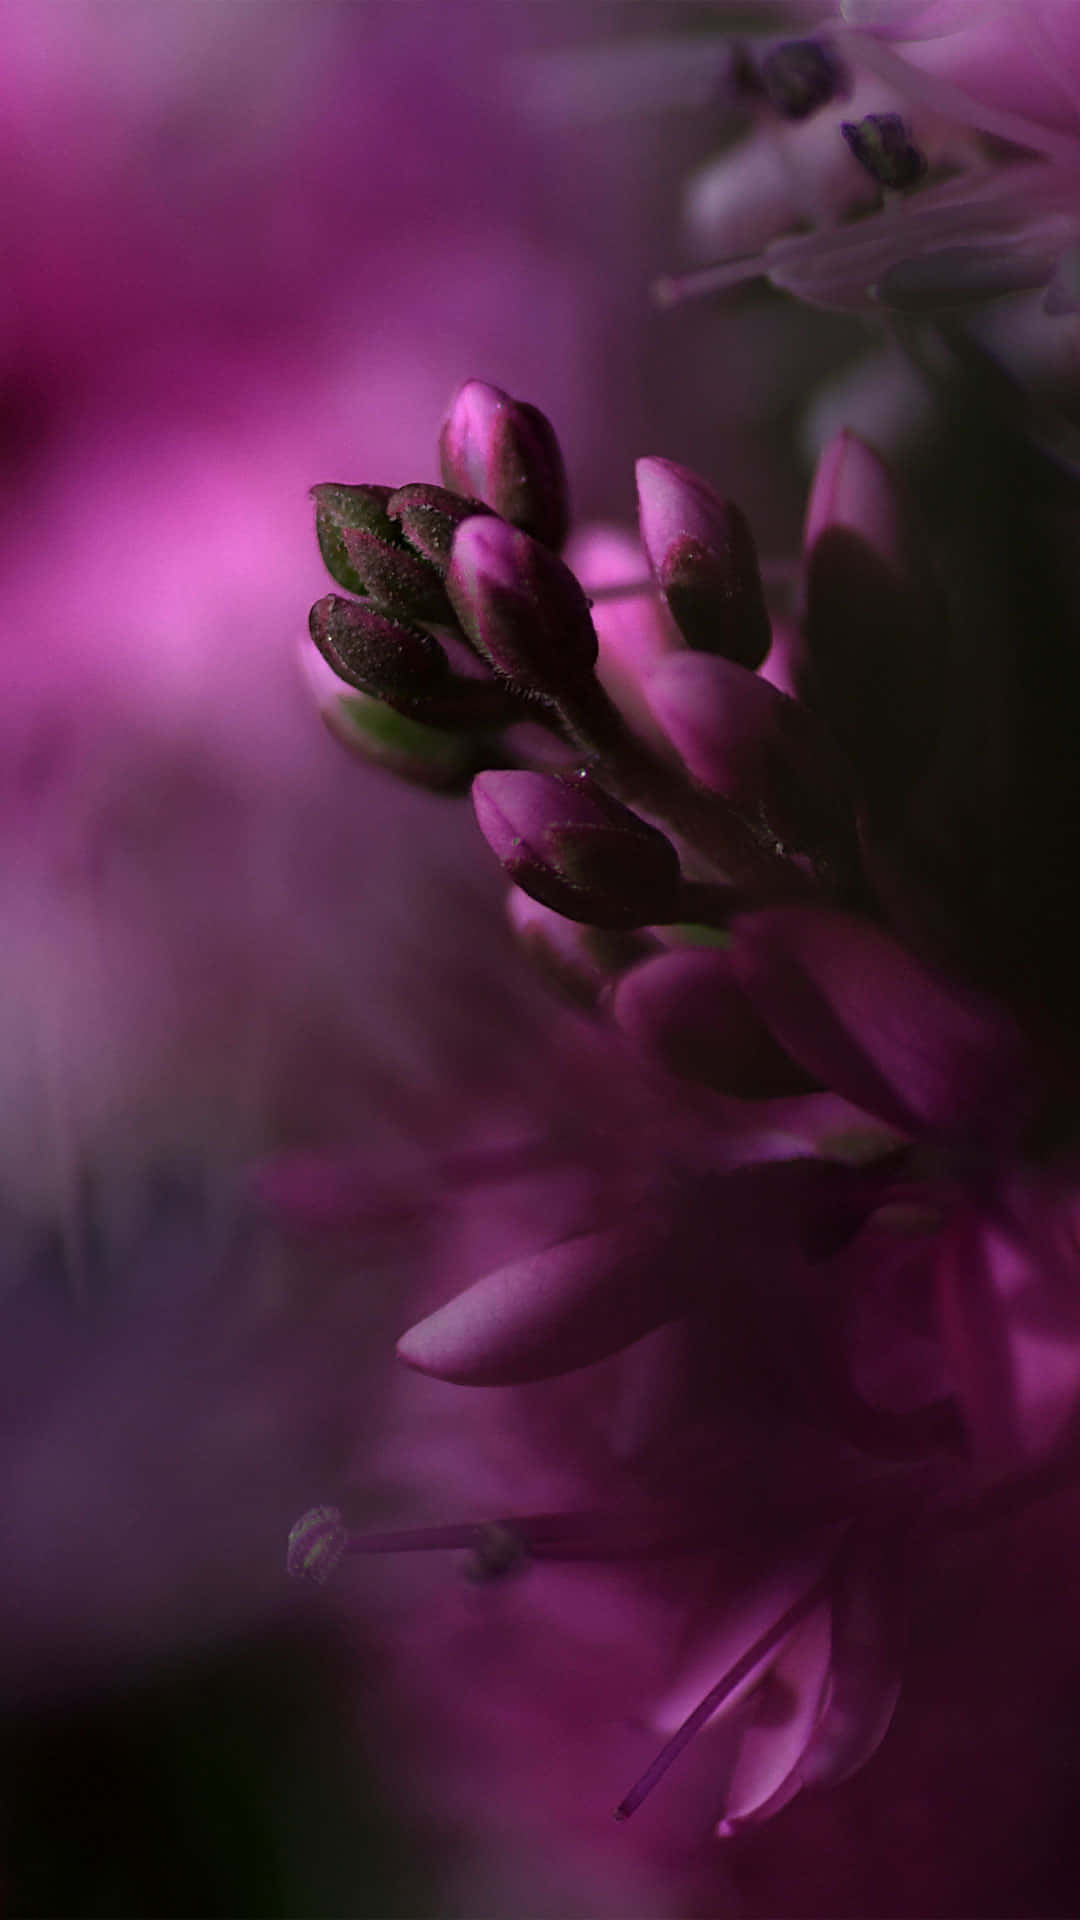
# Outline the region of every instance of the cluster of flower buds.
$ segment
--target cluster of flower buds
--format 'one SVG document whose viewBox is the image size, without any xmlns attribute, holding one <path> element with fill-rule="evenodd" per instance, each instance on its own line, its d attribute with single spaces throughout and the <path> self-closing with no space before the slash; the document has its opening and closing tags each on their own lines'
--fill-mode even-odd
<svg viewBox="0 0 1080 1920">
<path fill-rule="evenodd" d="M 512 910 L 524 943 L 577 998 L 595 999 L 641 946 L 626 937 L 667 926 L 722 930 L 737 906 L 849 893 L 857 873 L 854 798 L 845 758 L 815 717 L 761 675 L 772 649 L 772 628 L 753 537 L 741 510 L 696 475 L 664 458 L 642 459 L 637 470 L 641 541 L 652 578 L 614 586 L 649 621 L 664 622 L 666 657 L 639 648 L 636 669 L 622 661 L 622 706 L 608 688 L 621 674 L 605 615 L 612 589 L 597 608 L 558 550 L 570 529 L 565 469 L 555 433 L 539 410 L 477 380 L 458 391 L 439 439 L 444 485 L 319 485 L 314 490 L 320 552 L 339 587 L 312 608 L 310 621 L 328 721 L 362 755 L 427 786 L 461 792 L 471 785 L 480 830 L 530 910 Z M 599 943 L 560 929 L 564 922 L 611 938 Z M 701 714 L 709 715 L 707 749 L 699 741 Z"/>
<path fill-rule="evenodd" d="M 587 1430 L 568 1509 L 352 1536 L 337 1508 L 313 1507 L 289 1536 L 289 1571 L 320 1585 L 351 1555 L 463 1549 L 469 1578 L 488 1583 L 550 1560 L 647 1564 L 687 1625 L 672 1685 L 653 1712 L 663 1743 L 616 1810 L 630 1818 L 701 1735 L 720 1758 L 724 1837 L 862 1766 L 885 1736 L 897 1697 L 909 1578 L 949 1533 L 1062 1472 L 1075 1479 L 1080 1413 L 1074 988 L 1051 968 L 1035 981 L 1025 938 L 1009 953 L 1008 902 L 1061 919 L 1079 804 L 1072 770 L 1056 788 L 1047 702 L 1002 722 L 1007 815 L 967 814 L 966 716 L 950 716 L 954 651 L 884 462 L 848 431 L 827 445 L 812 483 L 794 602 L 773 622 L 747 522 L 701 478 L 659 457 L 637 465 L 641 549 L 626 542 L 623 592 L 607 546 L 578 549 L 583 585 L 550 543 L 566 531 L 561 460 L 541 416 L 473 383 L 458 396 L 442 439 L 447 490 L 321 489 L 323 550 L 359 599 L 322 601 L 312 624 L 322 655 L 355 690 L 456 741 L 475 737 L 454 701 L 507 702 L 484 716 L 501 747 L 471 782 L 478 828 L 513 886 L 511 918 L 525 948 L 576 1002 L 604 1012 L 630 1059 L 631 1123 L 606 1110 L 602 1143 L 572 1150 L 592 1198 L 563 1236 L 524 1246 L 407 1329 L 397 1354 L 414 1371 L 463 1388 L 534 1389 L 578 1375 Z M 994 818 L 1008 818 L 989 894 L 970 881 Z M 516 1145 L 473 1172 L 478 1185 L 527 1170 Z M 702 1611 L 694 1557 L 715 1561 L 719 1600 Z M 880 152 L 904 166 L 901 134 L 878 125 Z M 450 647 L 470 651 L 471 673 L 456 672 Z M 612 1368 L 592 1403 L 590 1368 Z"/>
</svg>

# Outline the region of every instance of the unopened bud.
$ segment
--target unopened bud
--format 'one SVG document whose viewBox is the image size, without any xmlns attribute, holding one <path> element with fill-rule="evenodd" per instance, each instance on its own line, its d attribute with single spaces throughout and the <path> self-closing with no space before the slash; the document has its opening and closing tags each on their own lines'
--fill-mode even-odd
<svg viewBox="0 0 1080 1920">
<path fill-rule="evenodd" d="M 387 515 L 398 524 L 411 546 L 443 576 L 449 565 L 454 534 L 464 520 L 471 517 L 488 515 L 492 510 L 479 500 L 467 498 L 447 488 L 427 483 L 413 483 L 399 489 L 387 500 Z"/>
<path fill-rule="evenodd" d="M 480 829 L 509 877 L 535 900 L 574 921 L 603 928 L 629 929 L 676 918 L 679 910 L 681 877 L 677 853 L 665 836 L 612 798 L 587 774 L 560 776 L 515 770 L 484 772 L 473 783 L 473 801 Z"/>
<path fill-rule="evenodd" d="M 683 652 L 663 658 L 644 685 L 651 711 L 698 781 L 727 798 L 744 818 L 765 821 L 778 840 L 796 852 L 818 854 L 845 847 L 854 859 L 854 805 L 851 776 L 817 714 L 779 691 L 764 678 L 726 660 Z"/>
<path fill-rule="evenodd" d="M 355 593 L 366 595 L 400 617 L 420 621 L 445 621 L 451 617 L 439 574 L 426 558 L 408 544 L 399 525 L 385 511 L 393 490 L 380 486 L 347 487 L 331 484 L 314 487 L 317 535 L 325 564 L 337 582 Z"/>
<path fill-rule="evenodd" d="M 479 499 L 501 517 L 551 548 L 561 548 L 569 531 L 569 505 L 566 472 L 559 443 L 550 422 L 537 408 L 475 379 L 462 386 L 455 395 L 440 436 L 440 458 L 443 479 L 449 489 Z"/>
<path fill-rule="evenodd" d="M 325 694 L 320 701 L 320 711 L 328 730 L 356 757 L 414 785 L 445 794 L 465 794 L 478 771 L 499 761 L 497 744 L 463 731 L 450 731 L 426 723 L 361 694 L 345 694 L 339 691 Z"/>
<path fill-rule="evenodd" d="M 362 692 L 409 713 L 430 694 L 439 692 L 450 676 L 447 655 L 438 641 L 421 629 L 396 620 L 376 608 L 331 594 L 318 601 L 312 608 L 308 622 L 313 641 L 334 672 L 349 685 Z"/>
<path fill-rule="evenodd" d="M 941 692 L 947 657 L 935 597 L 924 590 L 906 534 L 901 502 L 889 470 L 876 453 L 853 434 L 844 431 L 822 453 L 810 493 L 804 539 L 804 647 L 796 681 L 800 699 L 819 713 L 859 776 L 863 800 L 878 828 L 892 824 L 925 765 L 941 724 Z"/>
<path fill-rule="evenodd" d="M 844 96 L 850 89 L 847 74 L 836 53 L 826 41 L 809 39 L 782 43 L 769 50 L 760 63 L 759 72 L 762 85 L 771 105 L 782 117 L 796 121 L 805 119 L 838 97 Z"/>
<path fill-rule="evenodd" d="M 454 537 L 451 563 L 446 582 L 450 600 L 464 633 L 498 673 L 516 687 L 558 703 L 565 693 L 591 680 L 599 649 L 585 593 L 568 567 L 544 545 L 494 517 L 474 517 L 465 521 Z"/>
<path fill-rule="evenodd" d="M 855 158 L 880 186 L 895 191 L 906 191 L 915 185 L 927 171 L 927 160 L 913 142 L 908 124 L 896 113 L 869 114 L 858 122 L 842 122 L 840 130 Z"/>
<path fill-rule="evenodd" d="M 289 1533 L 286 1563 L 288 1573 L 295 1578 L 305 1579 L 319 1585 L 326 1584 L 335 1573 L 345 1553 L 348 1541 L 348 1534 L 341 1511 L 331 1506 L 318 1506 L 306 1512 L 294 1525 Z"/>
<path fill-rule="evenodd" d="M 720 655 L 752 669 L 762 664 L 771 644 L 771 629 L 752 533 L 739 507 L 723 499 L 700 477 L 672 461 L 654 457 L 638 460 L 636 469 L 641 535 L 650 563 L 673 617 L 690 648 Z"/>
</svg>

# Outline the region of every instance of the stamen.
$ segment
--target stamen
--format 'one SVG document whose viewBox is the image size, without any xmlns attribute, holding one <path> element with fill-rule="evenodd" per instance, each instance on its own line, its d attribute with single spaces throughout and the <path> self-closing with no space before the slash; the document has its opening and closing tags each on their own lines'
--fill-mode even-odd
<svg viewBox="0 0 1080 1920">
<path fill-rule="evenodd" d="M 650 575 L 639 579 L 622 581 L 598 587 L 586 587 L 587 595 L 591 604 L 601 604 L 622 599 L 636 597 L 647 597 L 658 598 L 660 591 L 655 579 Z"/>
<path fill-rule="evenodd" d="M 585 587 L 591 604 L 601 604 L 632 598 L 661 598 L 661 590 L 652 575 L 638 579 L 629 579 L 597 587 Z M 781 556 L 759 558 L 759 569 L 765 585 L 781 588 L 789 587 L 797 578 L 800 562 L 793 557 Z"/>
<path fill-rule="evenodd" d="M 730 258 L 705 268 L 678 275 L 661 275 L 652 285 L 651 296 L 656 306 L 663 310 L 668 310 L 686 301 L 726 290 L 764 276 L 767 271 L 767 257 L 761 252 Z"/>
<path fill-rule="evenodd" d="M 298 1520 L 290 1532 L 288 1569 L 293 1575 L 326 1583 L 344 1557 L 431 1551 L 465 1551 L 474 1556 L 467 1577 L 490 1580 L 529 1558 L 578 1561 L 649 1557 L 701 1546 L 696 1530 L 669 1508 L 606 1513 L 591 1511 L 531 1515 L 358 1534 L 346 1532 L 339 1509 L 324 1506 L 312 1509 Z"/>
<path fill-rule="evenodd" d="M 1076 162 L 1080 144 L 1074 137 L 1057 133 L 1010 110 L 995 107 L 968 94 L 948 80 L 926 72 L 906 60 L 873 36 L 849 28 L 838 28 L 833 36 L 835 46 L 855 65 L 869 71 L 908 99 L 951 121 L 969 126 L 1054 159 Z"/>
<path fill-rule="evenodd" d="M 784 1640 L 823 1597 L 828 1589 L 828 1577 L 822 1577 L 813 1583 L 803 1594 L 740 1658 L 703 1698 L 661 1750 L 645 1772 L 615 1810 L 615 1821 L 624 1822 L 636 1811 L 688 1744 L 731 1695 Z"/>
</svg>

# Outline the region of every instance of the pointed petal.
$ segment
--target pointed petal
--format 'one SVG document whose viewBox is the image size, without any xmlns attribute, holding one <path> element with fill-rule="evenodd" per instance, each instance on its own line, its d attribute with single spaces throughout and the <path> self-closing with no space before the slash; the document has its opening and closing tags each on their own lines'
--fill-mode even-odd
<svg viewBox="0 0 1080 1920">
<path fill-rule="evenodd" d="M 744 1734 L 739 1759 L 729 1788 L 724 1824 L 729 1831 L 753 1818 L 763 1818 L 778 1810 L 801 1788 L 800 1762 L 818 1720 L 829 1680 L 831 1649 L 831 1605 L 825 1597 L 788 1640 L 761 1691 L 754 1719 Z"/>
<path fill-rule="evenodd" d="M 657 665 L 643 688 L 652 712 L 697 779 L 722 794 L 751 819 L 763 816 L 781 841 L 800 851 L 846 842 L 853 852 L 854 817 L 852 777 L 818 718 L 807 708 L 780 691 L 766 678 L 722 657 L 689 652 L 672 655 Z"/>
<path fill-rule="evenodd" d="M 833 1785 L 851 1775 L 873 1755 L 889 1728 L 900 1692 L 906 1597 L 901 1536 L 884 1530 L 859 1536 L 849 1544 L 833 1590 L 831 1682 L 829 1698 L 800 1763 L 799 1771 L 805 1785 Z"/>
<path fill-rule="evenodd" d="M 1041 1461 L 1075 1435 L 1080 1408 L 1080 1317 L 1076 1304 L 1074 1207 L 1042 1194 L 1031 1221 L 980 1220 L 972 1215 L 958 1222 L 942 1248 L 937 1274 L 939 1325 L 950 1375 L 961 1402 L 978 1463 L 990 1471 L 1007 1472 Z"/>
<path fill-rule="evenodd" d="M 677 1317 L 686 1307 L 687 1277 L 675 1253 L 675 1232 L 665 1222 L 639 1222 L 573 1238 L 524 1257 L 486 1276 L 403 1335 L 397 1352 L 408 1365 L 442 1379 L 468 1385 L 522 1384 L 574 1371 L 624 1348 L 650 1330 Z"/>
<path fill-rule="evenodd" d="M 723 950 L 669 952 L 632 969 L 616 989 L 613 1005 L 616 1023 L 640 1047 L 673 1074 L 725 1094 L 751 1099 L 806 1092 L 814 1084 L 777 1044 L 735 980 L 729 960 Z"/>
<path fill-rule="evenodd" d="M 960 992 L 913 957 L 886 934 L 852 916 L 813 908 L 790 908 L 747 914 L 733 924 L 730 952 L 734 973 L 757 1011 L 792 1058 L 837 1093 L 905 1131 L 958 1135 L 990 1147 L 1014 1142 L 1023 1132 L 1034 1107 L 1032 1066 L 1021 1031 L 1005 1009 L 973 992 Z"/>
</svg>

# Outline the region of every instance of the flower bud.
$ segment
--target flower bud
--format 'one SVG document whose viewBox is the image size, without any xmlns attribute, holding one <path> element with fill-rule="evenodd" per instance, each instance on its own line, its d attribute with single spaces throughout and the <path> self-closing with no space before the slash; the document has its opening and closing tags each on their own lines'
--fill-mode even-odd
<svg viewBox="0 0 1080 1920">
<path fill-rule="evenodd" d="M 329 731 L 356 757 L 414 785 L 445 794 L 467 793 L 476 774 L 498 758 L 498 747 L 467 732 L 451 731 L 426 723 L 361 694 L 343 694 L 339 687 L 336 693 L 325 693 L 320 701 L 320 712 Z"/>
<path fill-rule="evenodd" d="M 927 171 L 927 160 L 913 142 L 906 122 L 897 113 L 874 113 L 857 122 L 842 122 L 840 130 L 854 157 L 880 186 L 895 191 L 906 191 L 916 184 Z"/>
<path fill-rule="evenodd" d="M 696 779 L 729 800 L 745 818 L 764 820 L 779 840 L 797 852 L 816 853 L 846 845 L 854 856 L 855 815 L 851 774 L 817 715 L 761 677 L 727 660 L 684 652 L 665 657 L 645 682 L 645 696 L 654 715 Z"/>
<path fill-rule="evenodd" d="M 451 563 L 446 582 L 450 602 L 467 637 L 498 673 L 516 687 L 557 703 L 568 691 L 590 681 L 599 649 L 585 594 L 569 568 L 542 544 L 495 517 L 473 517 L 465 521 L 454 537 Z"/>
<path fill-rule="evenodd" d="M 651 567 L 682 635 L 691 648 L 721 655 L 753 670 L 764 660 L 771 642 L 771 631 L 753 538 L 744 516 L 733 503 L 723 501 L 704 480 L 673 462 L 652 456 L 636 463 L 641 534 Z"/>
<path fill-rule="evenodd" d="M 550 547 L 560 549 L 569 531 L 569 507 L 566 472 L 558 440 L 548 420 L 538 409 L 478 380 L 471 380 L 457 390 L 440 436 L 441 471 L 445 484 L 455 492 L 476 497 L 513 525 Z"/>
<path fill-rule="evenodd" d="M 681 878 L 677 853 L 665 836 L 606 794 L 588 774 L 560 776 L 516 770 L 483 772 L 473 783 L 473 802 L 481 831 L 510 878 L 535 900 L 571 920 L 602 928 L 629 929 L 675 918 L 678 914 Z"/>
<path fill-rule="evenodd" d="M 376 608 L 331 594 L 318 601 L 311 609 L 309 624 L 312 639 L 329 665 L 349 686 L 407 712 L 450 678 L 448 657 L 439 642 L 423 630 L 393 619 Z"/>
<path fill-rule="evenodd" d="M 891 828 L 926 764 L 938 732 L 947 655 L 934 596 L 925 592 L 913 564 L 897 491 L 884 461 L 854 434 L 843 431 L 825 448 L 810 492 L 804 541 L 804 649 L 797 673 L 798 695 L 821 716 L 859 776 L 865 808 L 877 829 Z"/>
<path fill-rule="evenodd" d="M 780 43 L 772 48 L 760 62 L 759 75 L 762 86 L 774 110 L 786 119 L 802 121 L 850 89 L 844 67 L 828 41 L 809 39 Z"/>
<path fill-rule="evenodd" d="M 336 581 L 354 593 L 366 595 L 402 618 L 423 621 L 447 620 L 451 617 L 439 574 L 426 558 L 408 545 L 401 529 L 385 510 L 393 490 L 380 486 L 347 487 L 323 484 L 311 490 L 316 501 L 316 529 L 324 561 Z"/>
<path fill-rule="evenodd" d="M 389 497 L 386 510 L 389 518 L 398 524 L 409 544 L 443 576 L 449 566 L 453 536 L 465 518 L 487 516 L 492 511 L 483 502 L 465 497 L 444 487 L 426 483 L 413 483 L 400 488 Z"/>
<path fill-rule="evenodd" d="M 387 525 L 385 506 L 393 489 L 375 485 L 348 486 L 337 483 L 322 483 L 310 489 L 316 510 L 316 533 L 323 562 L 333 578 L 350 592 L 360 594 L 365 592 L 364 584 L 350 560 L 342 539 L 344 527 L 359 528 L 367 526 L 376 530 Z"/>
<path fill-rule="evenodd" d="M 289 1533 L 286 1564 L 290 1576 L 307 1580 L 320 1585 L 326 1584 L 335 1573 L 346 1551 L 348 1536 L 341 1511 L 331 1506 L 318 1506 L 306 1512 L 294 1525 Z"/>
</svg>

